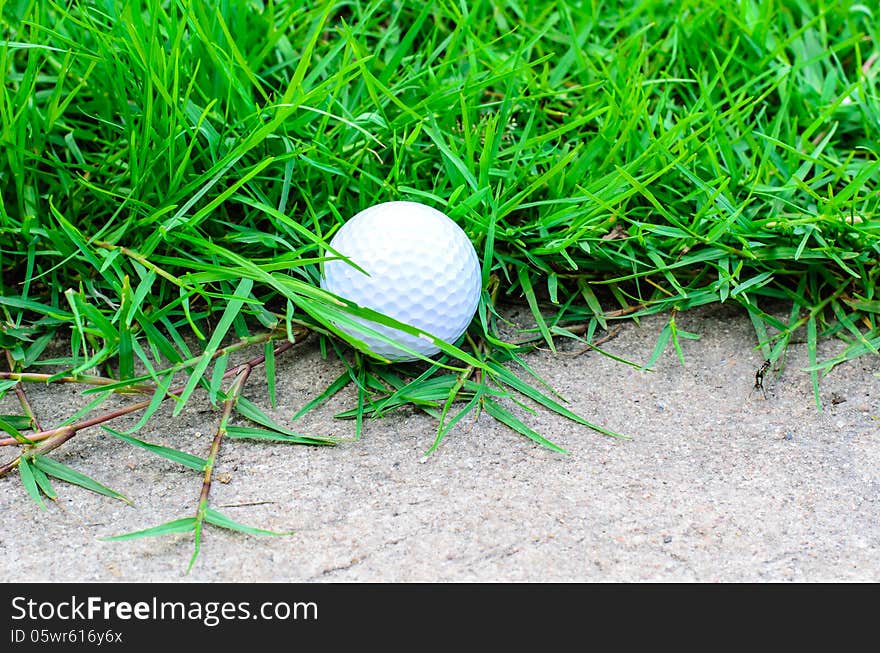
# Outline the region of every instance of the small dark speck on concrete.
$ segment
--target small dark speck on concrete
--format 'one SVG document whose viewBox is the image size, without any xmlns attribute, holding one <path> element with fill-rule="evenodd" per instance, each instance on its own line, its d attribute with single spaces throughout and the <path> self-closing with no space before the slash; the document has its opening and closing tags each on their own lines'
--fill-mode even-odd
<svg viewBox="0 0 880 653">
<path fill-rule="evenodd" d="M 793 435 L 791 432 L 787 432 L 784 437 L 784 439 L 788 441 L 792 440 L 794 436 Z"/>
<path fill-rule="evenodd" d="M 664 544 L 668 544 L 671 543 L 673 538 L 671 536 L 667 535 L 663 537 L 663 542 Z"/>
</svg>

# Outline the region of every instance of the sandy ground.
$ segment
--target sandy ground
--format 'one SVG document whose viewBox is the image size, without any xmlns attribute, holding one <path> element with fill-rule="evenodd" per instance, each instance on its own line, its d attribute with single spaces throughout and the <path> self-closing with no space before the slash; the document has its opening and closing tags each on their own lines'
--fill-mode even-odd
<svg viewBox="0 0 880 653">
<path fill-rule="evenodd" d="M 56 453 L 57 458 L 131 497 L 133 507 L 57 481 L 60 500 L 43 511 L 28 498 L 16 474 L 0 479 L 0 574 L 7 581 L 237 581 L 319 582 L 502 581 L 669 582 L 880 581 L 880 359 L 869 357 L 836 367 L 820 384 L 825 410 L 817 412 L 810 387 L 805 344 L 792 344 L 785 369 L 766 376 L 767 399 L 752 388 L 761 359 L 748 318 L 734 307 L 716 306 L 677 315 L 680 328 L 700 334 L 701 340 L 683 342 L 686 364 L 682 368 L 670 347 L 652 372 L 639 371 L 592 352 L 575 356 L 575 346 L 529 355 L 528 362 L 586 418 L 632 436 L 632 440 L 616 441 L 543 410 L 521 416 L 532 426 L 568 450 L 568 455 L 552 453 L 484 416 L 459 425 L 428 460 L 422 457 L 434 438 L 434 421 L 411 409 L 366 423 L 362 439 L 326 449 L 228 440 L 221 451 L 211 505 L 239 521 L 264 528 L 296 531 L 284 537 L 253 537 L 212 528 L 205 532 L 201 554 L 189 576 L 184 574 L 193 545 L 189 535 L 106 543 L 100 537 L 148 527 L 192 514 L 201 482 L 198 474 L 106 436 L 98 428 L 84 432 Z M 339 362 L 322 360 L 314 343 L 278 360 L 278 407 L 271 413 L 283 422 L 341 372 Z M 168 406 L 138 436 L 205 456 L 218 414 L 200 399 L 174 419 Z M 647 361 L 666 318 L 658 317 L 627 324 L 605 349 L 638 362 Z M 353 394 L 344 393 L 294 425 L 303 432 L 351 437 L 354 424 L 332 416 L 352 406 Z M 53 424 L 83 401 L 74 387 L 31 388 L 32 399 L 44 423 Z M 268 409 L 262 377 L 256 373 L 247 396 Z M 830 357 L 843 343 L 828 340 L 819 353 Z M 0 413 L 15 411 L 13 395 L 0 403 Z"/>
</svg>

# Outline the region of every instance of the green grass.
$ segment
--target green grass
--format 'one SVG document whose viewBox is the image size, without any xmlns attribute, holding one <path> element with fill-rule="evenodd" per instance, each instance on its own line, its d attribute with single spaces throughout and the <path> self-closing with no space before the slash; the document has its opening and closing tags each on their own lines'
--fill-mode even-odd
<svg viewBox="0 0 880 653">
<path fill-rule="evenodd" d="M 256 347 L 273 397 L 276 347 L 315 334 L 328 356 L 340 356 L 347 368 L 305 411 L 353 383 L 359 399 L 349 413 L 358 437 L 365 419 L 412 405 L 438 419 L 438 443 L 464 415 L 481 410 L 545 446 L 556 447 L 504 406 L 527 398 L 600 431 L 528 374 L 524 344 L 508 344 L 500 335 L 496 303 L 507 298 L 530 306 L 538 342 L 580 333 L 588 343 L 612 322 L 660 312 L 671 316 L 649 364 L 670 344 L 681 355 L 675 312 L 720 301 L 741 305 L 755 324 L 756 346 L 775 363 L 805 330 L 817 406 L 819 376 L 843 361 L 878 352 L 880 300 L 875 292 L 880 252 L 878 18 L 867 3 L 786 1 L 474 2 L 158 2 L 0 2 L 0 67 L 6 76 L 0 97 L 0 342 L 15 373 L 0 388 L 19 391 L 44 368 L 65 381 L 91 383 L 95 408 L 113 391 L 146 393 L 140 428 L 170 394 L 180 412 L 197 389 L 225 412 L 215 443 L 227 436 L 328 443 L 276 423 L 243 395 L 248 369 L 227 366 L 234 351 Z M 318 288 L 320 265 L 333 232 L 345 219 L 371 204 L 392 199 L 420 200 L 446 212 L 467 231 L 482 259 L 484 293 L 467 338 L 430 365 L 388 365 L 351 352 L 356 343 L 333 325 L 361 315 L 394 322 L 340 302 Z M 43 454 L 73 436 L 62 426 L 41 446 L 27 439 L 39 430 L 25 398 L 21 415 L 4 417 L 0 428 L 18 443 L 23 480 L 33 497 L 50 496 Z M 228 526 L 204 501 L 195 522 L 179 522 L 198 536 L 203 521 Z M 819 360 L 816 343 L 833 336 L 847 343 L 834 359 Z M 68 354 L 48 359 L 45 348 L 55 339 L 69 340 Z M 764 312 L 781 302 L 791 308 L 786 321 Z"/>
</svg>

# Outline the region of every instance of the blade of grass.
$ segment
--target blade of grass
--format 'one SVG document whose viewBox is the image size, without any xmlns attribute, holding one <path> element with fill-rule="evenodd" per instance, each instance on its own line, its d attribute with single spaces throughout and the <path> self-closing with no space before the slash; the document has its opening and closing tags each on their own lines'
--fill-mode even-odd
<svg viewBox="0 0 880 653">
<path fill-rule="evenodd" d="M 219 348 L 234 320 L 244 306 L 245 300 L 253 286 L 253 280 L 244 277 L 239 283 L 232 298 L 230 298 L 216 327 L 198 362 L 190 375 L 188 380 L 173 413 L 174 417 L 179 415 L 191 395 L 201 380 L 204 373 L 211 361 L 214 354 Z"/>
<path fill-rule="evenodd" d="M 38 505 L 41 509 L 46 510 L 47 508 L 43 500 L 34 474 L 31 467 L 26 458 L 21 457 L 18 464 L 20 478 L 24 487 L 28 494 Z"/>
<path fill-rule="evenodd" d="M 120 500 L 126 503 L 131 504 L 130 500 L 122 494 L 103 485 L 86 475 L 79 472 L 72 468 L 57 461 L 41 455 L 37 455 L 33 457 L 33 464 L 47 475 L 54 477 L 67 482 L 84 488 L 96 493 Z"/>
<path fill-rule="evenodd" d="M 193 517 L 188 517 L 166 522 L 156 526 L 141 530 L 127 533 L 99 538 L 104 541 L 120 541 L 136 539 L 144 537 L 154 537 L 193 532 L 196 524 L 196 519 Z"/>
<path fill-rule="evenodd" d="M 295 421 L 325 402 L 349 384 L 352 380 L 349 372 L 347 370 L 341 374 L 322 391 L 318 396 L 308 402 L 298 411 L 292 416 L 291 421 Z"/>
<path fill-rule="evenodd" d="M 233 520 L 227 516 L 215 510 L 209 508 L 205 510 L 205 521 L 219 527 L 252 535 L 277 536 L 291 535 L 295 531 L 289 531 L 279 532 L 247 526 Z"/>
<path fill-rule="evenodd" d="M 529 427 L 511 413 L 505 408 L 490 399 L 485 398 L 482 403 L 484 408 L 487 413 L 502 423 L 539 444 L 553 451 L 560 453 L 568 453 L 567 451 L 547 439 Z"/>
<path fill-rule="evenodd" d="M 233 425 L 228 425 L 226 435 L 229 437 L 239 439 L 249 439 L 264 440 L 289 443 L 294 444 L 302 444 L 312 446 L 335 445 L 337 440 L 329 436 L 314 436 L 280 432 L 278 431 L 253 427 Z"/>
<path fill-rule="evenodd" d="M 154 454 L 197 471 L 202 472 L 207 462 L 206 460 L 194 455 L 168 447 L 147 442 L 133 437 L 105 426 L 101 427 L 111 435 L 130 444 L 144 449 Z"/>
</svg>

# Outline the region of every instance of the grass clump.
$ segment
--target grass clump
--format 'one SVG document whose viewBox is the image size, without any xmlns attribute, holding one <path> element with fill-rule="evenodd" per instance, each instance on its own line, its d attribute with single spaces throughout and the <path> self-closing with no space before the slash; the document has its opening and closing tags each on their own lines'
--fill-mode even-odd
<svg viewBox="0 0 880 653">
<path fill-rule="evenodd" d="M 45 453 L 72 437 L 86 420 L 45 431 L 28 409 L 22 383 L 40 378 L 41 365 L 63 370 L 49 378 L 91 384 L 99 398 L 121 390 L 145 393 L 141 426 L 164 399 L 174 398 L 178 412 L 200 387 L 223 413 L 215 444 L 232 435 L 327 443 L 278 426 L 242 394 L 251 367 L 266 364 L 270 396 L 274 396 L 274 357 L 312 333 L 346 361 L 347 369 L 306 410 L 353 382 L 359 390 L 355 421 L 414 404 L 438 419 L 438 442 L 463 415 L 481 409 L 522 434 L 555 447 L 505 408 L 501 399 L 524 397 L 611 435 L 564 408 L 561 400 L 511 373 L 530 343 L 509 344 L 499 335 L 496 303 L 506 296 L 527 302 L 535 319 L 534 339 L 554 348 L 554 338 L 580 332 L 588 343 L 612 321 L 661 312 L 671 314 L 655 353 L 689 335 L 675 328 L 675 312 L 714 302 L 735 302 L 750 313 L 765 358 L 779 360 L 797 330 L 805 328 L 813 379 L 843 361 L 879 351 L 877 294 L 880 111 L 877 18 L 866 4 L 791 0 L 726 2 L 635 0 L 628 2 L 282 2 L 234 0 L 199 2 L 0 2 L 0 64 L 5 80 L 0 96 L 0 341 L 11 367 L 1 389 L 22 395 L 23 415 L 5 417 L 0 426 L 21 453 L 5 470 L 18 466 L 32 496 L 51 496 Z M 373 203 L 396 199 L 420 200 L 446 212 L 468 232 L 483 260 L 483 299 L 467 338 L 426 368 L 412 369 L 349 356 L 338 340 L 357 344 L 333 325 L 370 312 L 340 302 L 317 287 L 328 240 L 345 219 Z M 196 521 L 176 524 L 198 532 L 202 522 L 230 525 L 208 507 L 204 491 Z M 840 337 L 847 345 L 835 359 L 818 360 L 817 341 Z M 248 363 L 227 369 L 229 354 L 250 346 L 262 352 Z M 69 337 L 69 354 L 52 360 L 44 355 L 48 343 Z M 787 321 L 773 317 L 761 308 L 783 300 L 792 307 Z"/>
</svg>

